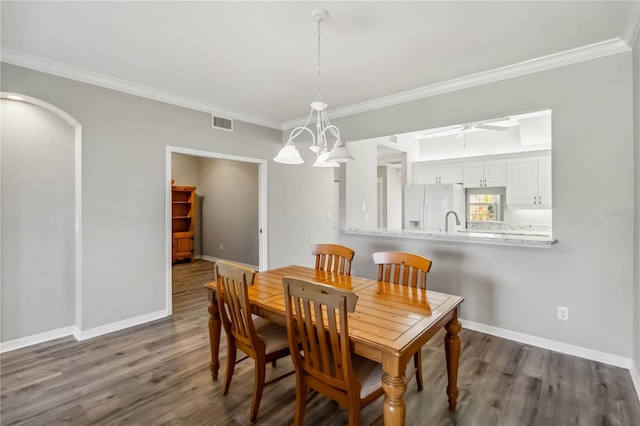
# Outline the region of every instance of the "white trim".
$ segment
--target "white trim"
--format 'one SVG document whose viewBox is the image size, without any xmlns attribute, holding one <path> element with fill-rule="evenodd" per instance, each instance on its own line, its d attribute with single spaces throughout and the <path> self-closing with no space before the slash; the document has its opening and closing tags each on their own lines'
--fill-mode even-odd
<svg viewBox="0 0 640 426">
<path fill-rule="evenodd" d="M 143 324 L 160 319 L 168 317 L 167 311 L 165 310 L 158 311 L 131 318 L 104 325 L 85 330 L 80 330 L 76 337 L 78 341 L 85 340 L 125 329 Z"/>
<path fill-rule="evenodd" d="M 267 163 L 266 161 L 259 164 L 259 226 L 259 266 L 258 270 L 264 271 L 269 269 L 268 260 L 268 220 L 268 207 L 267 198 L 268 190 Z"/>
<path fill-rule="evenodd" d="M 637 38 L 640 25 L 638 6 L 633 2 L 623 38 L 616 38 L 568 50 L 479 73 L 446 81 L 332 110 L 328 115 L 334 119 L 464 89 L 560 67 L 609 55 L 628 51 Z M 4 62 L 126 93 L 217 115 L 226 115 L 238 120 L 284 131 L 305 123 L 306 117 L 292 120 L 281 123 L 176 94 L 125 81 L 6 48 L 0 48 L 0 57 Z"/>
<path fill-rule="evenodd" d="M 330 119 L 338 118 L 391 106 L 429 97 L 486 84 L 543 71 L 626 51 L 630 49 L 623 39 L 617 38 L 565 51 L 491 70 L 399 93 L 332 110 L 328 115 Z M 284 131 L 304 124 L 306 117 L 284 122 L 282 127 Z"/>
<path fill-rule="evenodd" d="M 633 48 L 636 42 L 638 42 L 640 30 L 640 0 L 635 0 L 630 3 L 629 8 L 627 22 L 624 29 L 623 35 L 623 39 L 630 48 Z"/>
<path fill-rule="evenodd" d="M 81 341 L 144 324 L 149 322 L 168 317 L 166 310 L 162 310 L 123 320 L 86 330 L 81 330 L 75 326 L 70 326 L 33 335 L 5 342 L 0 344 L 0 353 L 6 352 L 60 338 L 70 336 L 74 336 L 77 341 Z"/>
<path fill-rule="evenodd" d="M 48 341 L 73 335 L 76 328 L 73 326 L 69 326 L 53 330 L 4 342 L 0 344 L 0 353 L 11 351 L 25 347 L 34 345 Z"/>
<path fill-rule="evenodd" d="M 224 107 L 219 105 L 209 103 L 196 99 L 119 79 L 84 69 L 68 65 L 7 48 L 0 48 L 0 56 L 3 62 L 90 84 L 101 87 L 174 105 L 222 116 L 226 115 L 242 121 L 274 129 L 281 130 L 281 123 Z"/>
<path fill-rule="evenodd" d="M 212 262 L 215 262 L 219 260 L 227 260 L 225 259 L 210 256 L 202 255 L 200 259 Z M 260 269 L 258 265 L 252 265 L 240 262 L 232 261 L 232 262 L 246 267 L 257 271 Z"/>
<path fill-rule="evenodd" d="M 558 352 L 583 358 L 616 366 L 621 367 L 626 369 L 630 369 L 632 362 L 630 358 L 624 357 L 586 348 L 522 333 L 461 319 L 462 327 L 472 330 L 526 344 Z"/>
<path fill-rule="evenodd" d="M 266 164 L 267 160 L 257 158 L 234 155 L 194 149 L 174 146 L 167 146 L 167 149 L 172 152 L 194 156 L 212 158 L 230 160 L 244 162 L 261 164 L 262 163 Z"/>
<path fill-rule="evenodd" d="M 74 226 L 75 232 L 75 327 L 82 330 L 83 309 L 82 275 L 83 271 L 82 264 L 82 179 L 82 128 L 79 126 L 75 128 L 75 144 L 74 148 L 75 156 L 75 222 Z"/>
<path fill-rule="evenodd" d="M 21 93 L 13 92 L 8 92 L 2 91 L 0 94 L 0 98 L 12 100 L 17 101 L 14 99 L 10 99 L 9 96 L 18 96 L 23 98 L 17 102 L 22 102 L 27 103 L 41 107 L 57 115 L 67 122 L 71 127 L 76 128 L 81 127 L 80 123 L 67 113 L 59 108 L 47 102 L 41 100 Z"/>
<path fill-rule="evenodd" d="M 172 315 L 172 260 L 172 246 L 173 242 L 172 237 L 172 179 L 171 148 L 167 145 L 165 155 L 165 232 L 166 236 L 165 251 L 165 306 L 168 315 Z"/>
<path fill-rule="evenodd" d="M 636 395 L 639 401 L 640 401 L 640 375 L 636 366 L 635 362 L 632 362 L 630 367 L 629 370 L 631 377 L 632 381 L 636 391 Z"/>
<path fill-rule="evenodd" d="M 176 153 L 208 158 L 212 158 L 230 160 L 258 164 L 259 170 L 259 228 L 262 232 L 259 236 L 259 259 L 260 265 L 254 269 L 263 270 L 268 270 L 268 242 L 267 238 L 268 232 L 268 211 L 267 160 L 255 158 L 205 151 L 188 148 L 173 146 L 166 146 L 165 169 L 165 174 L 166 200 L 165 204 L 166 242 L 166 304 L 168 315 L 172 314 L 172 258 L 171 247 L 172 243 L 171 222 L 171 163 L 171 154 Z M 207 260 L 214 259 L 200 254 L 200 258 Z"/>
</svg>

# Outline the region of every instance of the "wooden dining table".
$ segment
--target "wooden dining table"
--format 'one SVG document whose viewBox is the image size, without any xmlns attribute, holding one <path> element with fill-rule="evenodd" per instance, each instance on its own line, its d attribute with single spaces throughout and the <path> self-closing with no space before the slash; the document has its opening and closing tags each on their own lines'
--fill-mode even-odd
<svg viewBox="0 0 640 426">
<path fill-rule="evenodd" d="M 328 284 L 353 291 L 359 295 L 355 311 L 349 314 L 348 321 L 349 336 L 353 344 L 355 353 L 383 364 L 382 386 L 385 392 L 383 411 L 385 425 L 404 425 L 406 414 L 404 396 L 408 382 L 405 376 L 406 366 L 415 352 L 443 327 L 447 330 L 444 341 L 448 380 L 446 391 L 450 410 L 455 410 L 458 396 L 457 377 L 460 349 L 459 333 L 461 329 L 458 312 L 462 297 L 417 288 L 407 287 L 366 278 L 318 270 L 302 266 L 289 266 L 256 273 L 254 285 L 248 288 L 252 313 L 280 324 L 285 325 L 285 311 L 282 278 L 286 276 Z M 205 283 L 209 301 L 209 326 L 211 357 L 210 367 L 212 378 L 217 381 L 219 369 L 219 350 L 221 326 L 216 295 L 216 282 Z"/>
</svg>

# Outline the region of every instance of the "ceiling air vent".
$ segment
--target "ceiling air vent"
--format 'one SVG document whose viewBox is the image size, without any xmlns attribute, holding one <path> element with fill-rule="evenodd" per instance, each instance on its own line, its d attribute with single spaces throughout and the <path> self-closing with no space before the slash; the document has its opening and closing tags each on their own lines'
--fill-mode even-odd
<svg viewBox="0 0 640 426">
<path fill-rule="evenodd" d="M 398 145 L 398 139 L 396 135 L 392 135 L 390 136 L 389 137 L 389 143 Z"/>
<path fill-rule="evenodd" d="M 229 131 L 233 132 L 233 119 L 230 119 L 212 115 L 212 127 L 215 128 L 227 131 Z"/>
</svg>

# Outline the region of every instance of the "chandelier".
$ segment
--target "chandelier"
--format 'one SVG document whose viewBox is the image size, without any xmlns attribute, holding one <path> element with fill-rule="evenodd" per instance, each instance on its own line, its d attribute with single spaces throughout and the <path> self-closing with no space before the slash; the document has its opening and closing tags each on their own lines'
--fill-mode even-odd
<svg viewBox="0 0 640 426">
<path fill-rule="evenodd" d="M 339 129 L 329 121 L 326 110 L 327 106 L 320 94 L 320 22 L 328 16 L 328 12 L 323 9 L 316 9 L 311 12 L 311 16 L 317 24 L 317 94 L 315 100 L 310 104 L 311 110 L 307 119 L 303 126 L 297 127 L 292 130 L 286 143 L 273 160 L 277 162 L 287 164 L 300 164 L 304 162 L 295 147 L 294 140 L 301 134 L 305 132 L 311 133 L 312 141 L 311 150 L 315 152 L 317 157 L 313 167 L 339 167 L 340 163 L 348 162 L 354 159 L 341 139 Z M 327 138 L 336 138 L 333 147 L 329 152 Z M 314 116 L 316 116 L 315 133 L 308 126 Z"/>
</svg>

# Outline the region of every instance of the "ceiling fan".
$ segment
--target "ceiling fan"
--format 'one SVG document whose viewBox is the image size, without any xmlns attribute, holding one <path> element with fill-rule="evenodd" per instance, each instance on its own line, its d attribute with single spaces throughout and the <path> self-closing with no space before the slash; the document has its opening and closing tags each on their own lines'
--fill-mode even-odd
<svg viewBox="0 0 640 426">
<path fill-rule="evenodd" d="M 455 134 L 455 139 L 459 139 L 465 136 L 467 132 L 476 129 L 495 131 L 507 131 L 513 124 L 511 121 L 510 116 L 496 119 L 480 121 L 464 123 L 452 126 L 443 127 L 427 133 L 423 134 L 423 137 L 430 137 L 447 134 Z M 505 125 L 495 125 L 499 122 L 506 122 Z M 496 124 L 490 124 L 495 122 Z"/>
</svg>

